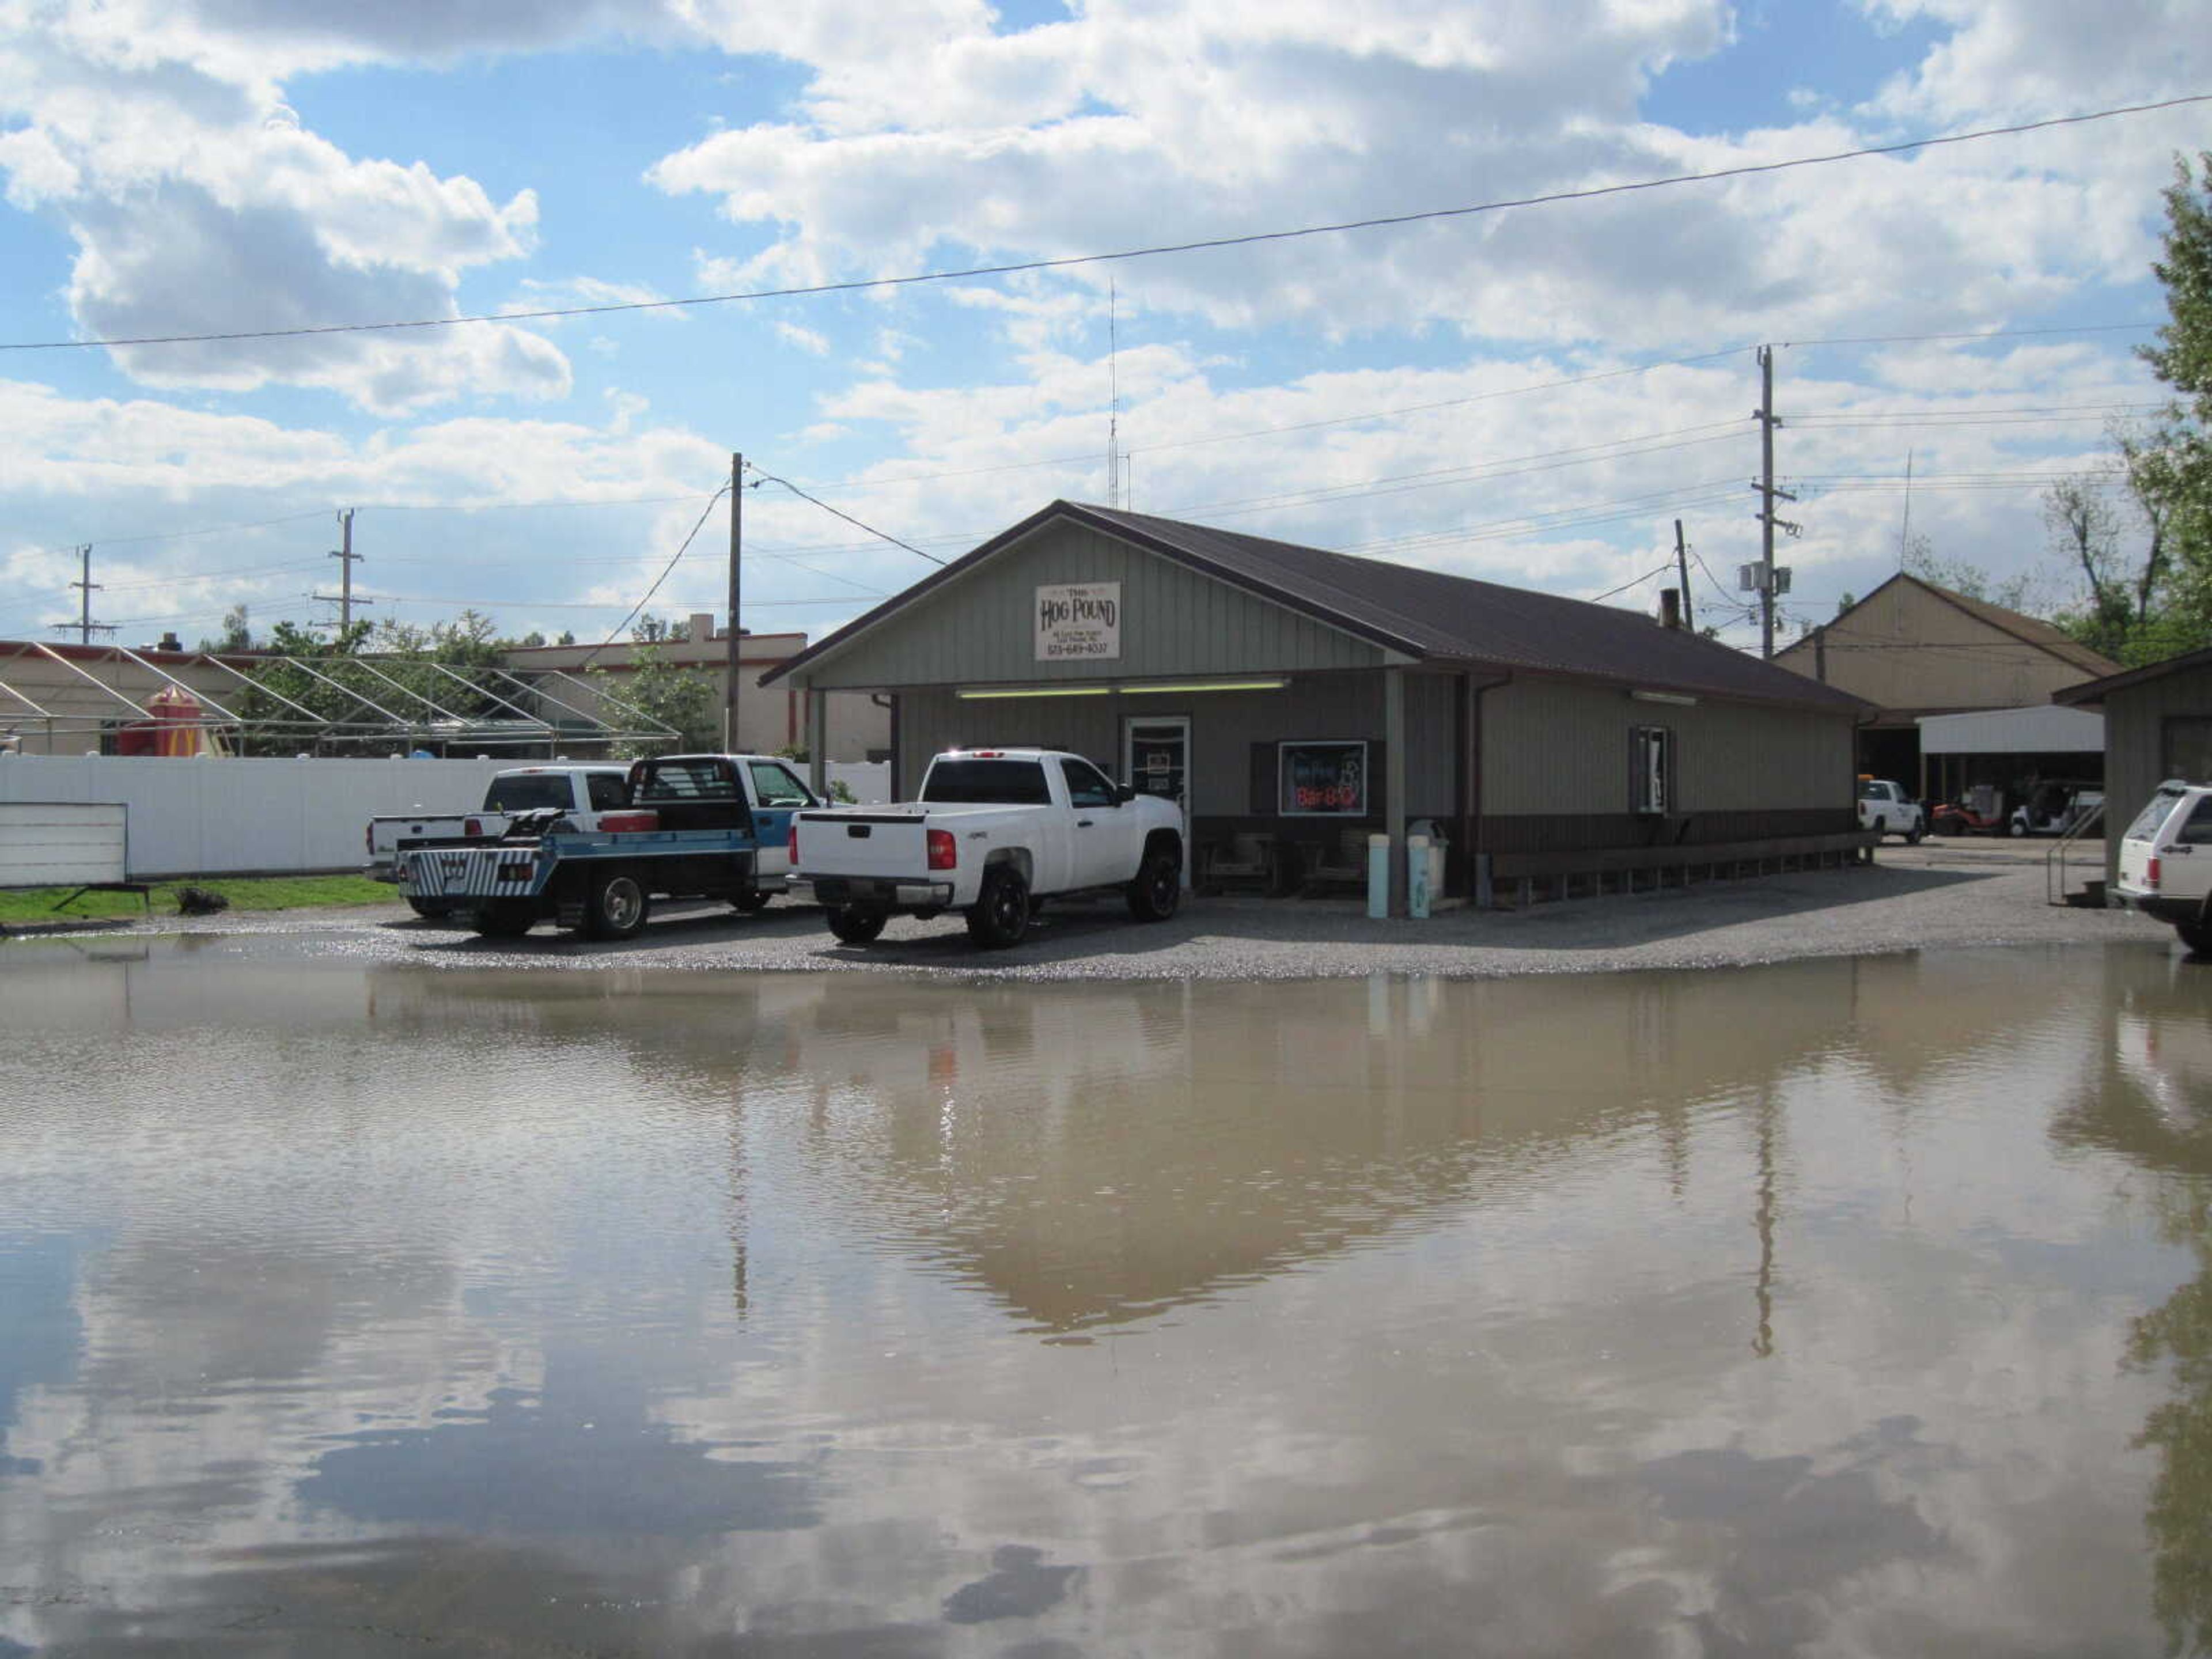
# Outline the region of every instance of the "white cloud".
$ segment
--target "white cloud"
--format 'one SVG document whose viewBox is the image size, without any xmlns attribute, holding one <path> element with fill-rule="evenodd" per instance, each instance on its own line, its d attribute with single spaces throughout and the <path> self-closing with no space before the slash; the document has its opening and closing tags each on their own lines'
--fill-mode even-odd
<svg viewBox="0 0 2212 1659">
<path fill-rule="evenodd" d="M 2046 4 L 1922 6 L 1959 31 L 1858 120 L 1817 112 L 1796 125 L 1728 137 L 1692 137 L 1639 120 L 1639 92 L 1664 66 L 1723 45 L 1730 23 L 1720 8 L 1688 3 L 1580 9 L 1398 4 L 1344 12 L 1319 5 L 1167 7 L 1106 1 L 1071 21 L 1005 36 L 953 27 L 915 54 L 886 52 L 868 35 L 804 58 L 815 76 L 793 117 L 722 131 L 660 161 L 647 176 L 666 191 L 710 194 L 745 236 L 700 266 L 714 287 L 800 284 L 980 262 L 1077 255 L 1567 191 L 1842 150 L 2019 106 L 1991 88 L 2039 52 L 2067 77 L 2066 40 L 2109 26 L 2076 9 L 2061 27 Z M 1146 302 L 1237 330 L 1293 324 L 1335 337 L 1446 324 L 1475 337 L 1655 349 L 1729 338 L 1818 334 L 1902 316 L 1986 319 L 2050 304 L 2084 282 L 2133 278 L 2148 257 L 2146 205 L 2186 112 L 2165 121 L 2045 135 L 1712 185 L 1144 262 Z M 2157 46 L 2100 46 L 2098 86 L 2177 87 L 2212 63 L 2174 3 L 2143 22 Z M 2085 108 L 2082 89 L 2051 83 L 2036 112 Z"/>
<path fill-rule="evenodd" d="M 831 349 L 829 338 L 820 331 L 786 321 L 778 321 L 774 325 L 775 334 L 788 344 L 811 356 L 825 356 Z"/>
<path fill-rule="evenodd" d="M 440 175 L 425 164 L 354 158 L 301 126 L 268 77 L 186 18 L 125 6 L 105 11 L 71 8 L 24 15 L 1 64 L 0 113 L 21 124 L 0 140 L 10 204 L 58 221 L 78 245 L 67 295 L 82 332 L 99 338 L 244 332 L 356 321 L 403 321 L 454 315 L 456 287 L 469 268 L 523 258 L 535 246 L 538 200 L 528 189 L 497 204 L 471 178 Z M 274 382 L 325 388 L 387 415 L 474 393 L 560 397 L 570 385 L 566 360 L 541 337 L 514 328 L 470 328 L 118 349 L 124 370 L 149 385 L 244 390 Z"/>
</svg>

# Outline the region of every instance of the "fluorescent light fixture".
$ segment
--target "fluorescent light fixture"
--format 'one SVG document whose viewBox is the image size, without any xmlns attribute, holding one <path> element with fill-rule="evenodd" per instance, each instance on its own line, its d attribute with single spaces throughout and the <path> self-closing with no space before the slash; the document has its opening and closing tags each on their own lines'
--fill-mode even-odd
<svg viewBox="0 0 2212 1659">
<path fill-rule="evenodd" d="M 1285 689 L 1290 683 L 1286 678 L 1275 677 L 1231 680 L 1122 684 L 1117 683 L 1019 686 L 987 686 L 957 689 L 956 695 L 960 700 L 985 700 L 1106 696 L 1116 692 L 1127 695 L 1184 694 L 1224 691 L 1267 691 Z"/>
<path fill-rule="evenodd" d="M 1238 680 L 1131 684 L 1118 687 L 1125 695 L 1278 690 L 1287 687 L 1288 680 L 1280 677 Z"/>
<path fill-rule="evenodd" d="M 1699 699 L 1691 695 L 1644 690 L 1631 690 L 1629 695 L 1632 700 L 1647 702 L 1684 707 L 1694 707 Z"/>
<path fill-rule="evenodd" d="M 1062 686 L 998 687 L 962 688 L 956 694 L 961 700 L 981 700 L 1046 697 L 1065 697 L 1108 695 L 1113 688 L 1104 684 Z"/>
</svg>

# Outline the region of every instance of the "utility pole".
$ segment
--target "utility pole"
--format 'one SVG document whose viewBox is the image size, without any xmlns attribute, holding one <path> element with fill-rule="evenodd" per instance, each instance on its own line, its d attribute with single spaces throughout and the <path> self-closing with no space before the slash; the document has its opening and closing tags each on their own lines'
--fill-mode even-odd
<svg viewBox="0 0 2212 1659">
<path fill-rule="evenodd" d="M 341 592 L 337 595 L 318 593 L 313 596 L 317 600 L 337 603 L 339 606 L 338 634 L 342 641 L 349 635 L 352 619 L 352 611 L 356 603 L 366 605 L 373 602 L 365 599 L 356 602 L 352 596 L 352 564 L 366 556 L 353 552 L 351 534 L 355 509 L 349 507 L 339 511 L 337 517 L 342 533 L 342 548 L 327 555 L 342 561 Z"/>
<path fill-rule="evenodd" d="M 726 692 L 724 721 L 724 753 L 738 753 L 741 666 L 741 636 L 739 624 L 743 478 L 744 462 L 741 453 L 732 452 L 732 459 L 727 593 L 728 620 L 726 653 Z"/>
<path fill-rule="evenodd" d="M 93 632 L 112 633 L 113 626 L 93 623 L 90 614 L 90 593 L 103 586 L 91 581 L 90 565 L 93 549 L 90 544 L 82 544 L 76 549 L 81 562 L 81 579 L 70 586 L 81 590 L 81 618 L 77 626 L 81 644 L 88 644 Z"/>
<path fill-rule="evenodd" d="M 1687 552 L 1681 520 L 1678 518 L 1674 522 L 1682 613 L 1682 623 L 1685 632 L 1694 632 L 1694 628 L 1687 563 Z"/>
<path fill-rule="evenodd" d="M 1753 585 L 1759 595 L 1762 624 L 1762 659 L 1771 659 L 1773 653 L 1774 605 L 1778 582 L 1786 589 L 1787 571 L 1778 576 L 1773 558 L 1774 532 L 1778 526 L 1794 536 L 1800 526 L 1776 518 L 1773 506 L 1777 499 L 1795 501 L 1796 495 L 1774 485 L 1773 432 L 1784 423 L 1773 412 L 1773 374 L 1771 347 L 1761 345 L 1756 353 L 1762 374 L 1762 402 L 1753 416 L 1761 423 L 1762 476 L 1752 484 L 1761 498 L 1758 517 L 1762 526 L 1762 555 Z"/>
</svg>

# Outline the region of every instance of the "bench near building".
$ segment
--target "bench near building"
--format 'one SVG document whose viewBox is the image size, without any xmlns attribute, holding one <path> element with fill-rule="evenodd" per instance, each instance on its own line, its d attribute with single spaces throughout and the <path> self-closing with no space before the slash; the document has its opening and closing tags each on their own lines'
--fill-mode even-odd
<svg viewBox="0 0 2212 1659">
<path fill-rule="evenodd" d="M 1860 699 L 1632 611 L 1133 513 L 1058 501 L 770 671 L 805 690 L 887 693 L 892 708 L 892 799 L 904 799 L 929 757 L 945 748 L 1035 745 L 1087 754 L 1115 776 L 1182 805 L 1200 878 L 1233 871 L 1271 879 L 1278 890 L 1364 872 L 1365 836 L 1379 830 L 1402 848 L 1409 825 L 1426 820 L 1446 844 L 1445 891 L 1462 896 L 1683 878 L 1692 872 L 1850 856 L 1867 842 L 1856 828 L 1854 726 L 1871 711 Z"/>
</svg>

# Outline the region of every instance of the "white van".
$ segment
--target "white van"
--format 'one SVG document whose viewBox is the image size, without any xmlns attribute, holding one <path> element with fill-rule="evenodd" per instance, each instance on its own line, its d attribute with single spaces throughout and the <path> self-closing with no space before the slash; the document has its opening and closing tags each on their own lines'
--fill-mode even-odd
<svg viewBox="0 0 2212 1659">
<path fill-rule="evenodd" d="M 2187 949 L 2198 954 L 2212 954 L 2212 785 L 2170 781 L 2162 784 L 2125 833 L 2120 849 L 2117 898 L 2124 905 L 2172 924 Z"/>
</svg>

